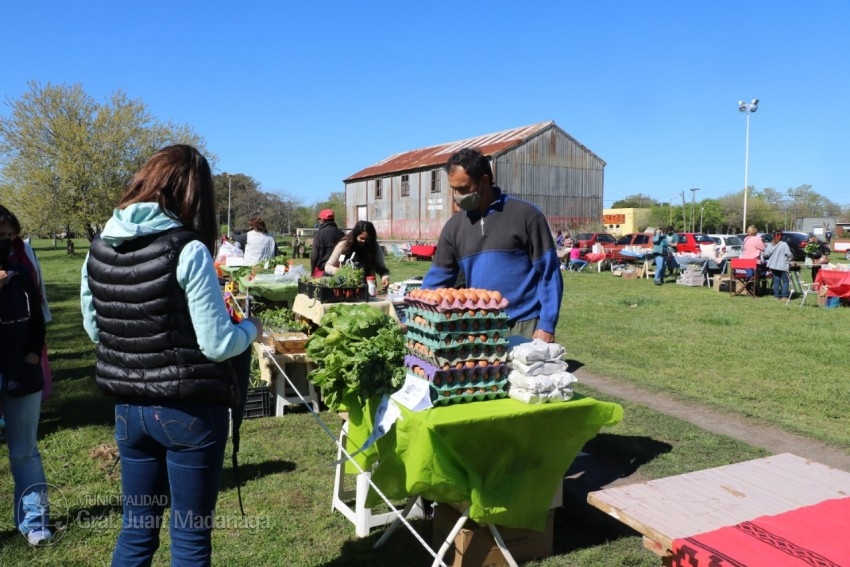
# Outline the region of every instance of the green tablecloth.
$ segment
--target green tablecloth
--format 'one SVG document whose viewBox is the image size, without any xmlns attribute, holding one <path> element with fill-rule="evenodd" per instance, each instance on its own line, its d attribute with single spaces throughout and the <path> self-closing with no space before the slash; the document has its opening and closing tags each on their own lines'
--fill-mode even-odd
<svg viewBox="0 0 850 567">
<path fill-rule="evenodd" d="M 238 279 L 241 291 L 252 295 L 261 297 L 269 301 L 276 302 L 286 301 L 290 308 L 293 306 L 294 300 L 298 292 L 298 286 L 297 282 L 277 282 L 249 280 L 247 276 Z"/>
<path fill-rule="evenodd" d="M 388 497 L 398 499 L 417 494 L 438 502 L 469 503 L 469 518 L 481 523 L 542 531 L 545 527 L 550 503 L 569 466 L 586 442 L 596 436 L 601 427 L 615 424 L 622 419 L 623 411 L 620 405 L 577 396 L 568 402 L 528 405 L 509 399 L 503 399 L 435 407 L 421 412 L 411 412 L 402 407 L 402 416 L 385 436 L 376 443 L 377 450 L 358 455 L 361 466 L 379 462 L 371 478 Z M 372 428 L 371 417 L 377 404 L 377 400 L 367 403 L 365 410 L 349 403 L 349 449 L 353 450 L 362 445 Z M 377 495 L 371 495 L 366 505 L 377 503 Z"/>
</svg>

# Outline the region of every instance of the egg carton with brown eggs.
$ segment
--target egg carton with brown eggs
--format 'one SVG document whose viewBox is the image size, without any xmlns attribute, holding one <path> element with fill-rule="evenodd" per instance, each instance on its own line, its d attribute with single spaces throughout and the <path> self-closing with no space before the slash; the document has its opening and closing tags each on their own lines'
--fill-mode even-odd
<svg viewBox="0 0 850 567">
<path fill-rule="evenodd" d="M 409 369 L 412 373 L 425 379 L 438 388 L 444 386 L 453 387 L 464 386 L 468 384 L 477 383 L 485 384 L 506 379 L 509 373 L 508 365 L 499 361 L 491 363 L 487 361 L 467 361 L 471 364 L 461 363 L 453 366 L 446 364 L 442 366 L 437 366 L 413 354 L 406 354 L 404 361 L 405 367 Z"/>
<path fill-rule="evenodd" d="M 408 322 L 408 328 L 406 334 L 407 338 L 426 345 L 430 349 L 436 351 L 440 349 L 460 347 L 464 345 L 471 346 L 494 346 L 498 345 L 507 346 L 504 329 L 487 331 L 445 332 L 437 333 L 428 328 L 422 329 L 418 324 Z"/>
<path fill-rule="evenodd" d="M 456 367 L 460 363 L 471 367 L 473 364 L 498 362 L 503 363 L 507 361 L 507 344 L 488 345 L 479 343 L 450 346 L 435 346 L 423 343 L 408 337 L 406 344 L 409 353 L 413 354 L 441 368 L 447 364 Z"/>
<path fill-rule="evenodd" d="M 445 386 L 438 388 L 431 385 L 430 394 L 433 405 L 446 405 L 455 403 L 483 401 L 507 397 L 506 387 L 508 380 L 503 380 L 498 382 L 493 382 L 486 384 L 469 384 L 464 386 L 448 387 Z"/>
<path fill-rule="evenodd" d="M 408 322 L 416 324 L 420 328 L 428 332 L 441 333 L 447 332 L 490 331 L 500 330 L 507 331 L 508 324 L 506 313 L 499 311 L 478 311 L 471 315 L 466 312 L 460 313 L 446 313 L 427 310 L 411 305 L 407 310 Z"/>
<path fill-rule="evenodd" d="M 460 313 L 475 314 L 482 311 L 486 312 L 503 310 L 509 302 L 497 291 L 468 288 L 464 289 L 444 288 L 436 290 L 413 290 L 405 296 L 405 301 L 424 310 L 456 314 Z"/>
</svg>

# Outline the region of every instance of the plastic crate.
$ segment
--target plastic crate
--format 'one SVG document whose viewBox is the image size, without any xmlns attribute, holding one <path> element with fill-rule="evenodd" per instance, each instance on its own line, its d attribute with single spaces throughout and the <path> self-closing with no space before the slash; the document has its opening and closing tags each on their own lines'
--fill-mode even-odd
<svg viewBox="0 0 850 567">
<path fill-rule="evenodd" d="M 368 289 L 365 285 L 361 287 L 353 288 L 337 288 L 321 286 L 311 282 L 298 281 L 298 291 L 312 299 L 316 299 L 323 303 L 354 302 L 361 302 L 369 300 Z"/>
<path fill-rule="evenodd" d="M 247 398 L 243 414 L 243 419 L 248 419 L 264 417 L 269 417 L 273 415 L 273 408 L 271 392 L 268 387 L 263 386 L 258 388 L 249 388 L 247 394 Z"/>
</svg>

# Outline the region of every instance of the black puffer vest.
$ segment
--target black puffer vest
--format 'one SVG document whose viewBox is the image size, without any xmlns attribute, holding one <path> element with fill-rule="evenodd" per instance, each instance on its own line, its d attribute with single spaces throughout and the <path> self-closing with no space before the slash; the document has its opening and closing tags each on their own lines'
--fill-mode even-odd
<svg viewBox="0 0 850 567">
<path fill-rule="evenodd" d="M 200 350 L 189 313 L 185 293 L 177 283 L 176 269 L 180 252 L 186 244 L 197 239 L 197 233 L 181 228 L 153 235 L 130 240 L 113 249 L 99 237 L 92 242 L 87 268 L 100 339 L 97 349 L 96 381 L 102 392 L 136 403 L 164 401 L 193 401 L 235 406 L 239 399 L 235 374 L 228 360 L 219 364 L 206 358 Z"/>
</svg>

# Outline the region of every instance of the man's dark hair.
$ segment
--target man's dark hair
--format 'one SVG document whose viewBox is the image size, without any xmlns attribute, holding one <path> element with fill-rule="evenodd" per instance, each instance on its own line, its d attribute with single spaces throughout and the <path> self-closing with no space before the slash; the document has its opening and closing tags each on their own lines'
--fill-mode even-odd
<svg viewBox="0 0 850 567">
<path fill-rule="evenodd" d="M 488 175 L 491 183 L 494 183 L 493 174 L 489 160 L 477 149 L 469 148 L 463 148 L 452 155 L 449 159 L 445 168 L 447 173 L 451 173 L 452 169 L 457 166 L 462 167 L 466 172 L 474 183 L 479 183 L 483 175 Z"/>
</svg>

